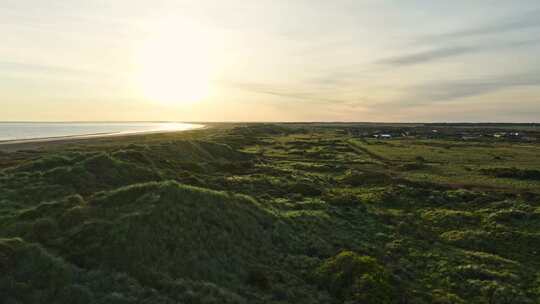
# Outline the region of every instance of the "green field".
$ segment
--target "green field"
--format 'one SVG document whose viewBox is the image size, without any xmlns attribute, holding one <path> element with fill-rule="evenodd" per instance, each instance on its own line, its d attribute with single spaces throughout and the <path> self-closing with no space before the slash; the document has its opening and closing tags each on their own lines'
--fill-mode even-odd
<svg viewBox="0 0 540 304">
<path fill-rule="evenodd" d="M 38 145 L 0 146 L 0 193 L 0 303 L 402 303 L 478 303 L 483 304 L 540 303 L 540 143 L 534 142 L 404 138 L 381 140 L 354 135 L 348 128 L 364 128 L 354 124 L 224 124 L 187 132 L 86 140 Z"/>
</svg>

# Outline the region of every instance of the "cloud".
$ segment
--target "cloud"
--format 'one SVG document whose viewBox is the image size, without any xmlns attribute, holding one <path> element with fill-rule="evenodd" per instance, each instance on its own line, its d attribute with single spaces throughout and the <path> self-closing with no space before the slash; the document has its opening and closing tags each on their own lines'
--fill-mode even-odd
<svg viewBox="0 0 540 304">
<path fill-rule="evenodd" d="M 452 47 L 448 48 L 444 48 L 438 49 L 422 52 L 410 54 L 391 57 L 376 61 L 380 64 L 385 64 L 395 66 L 401 66 L 418 64 L 455 56 L 471 52 L 476 49 L 473 47 Z"/>
<path fill-rule="evenodd" d="M 271 95 L 281 97 L 321 103 L 346 103 L 350 101 L 347 99 L 328 98 L 324 97 L 325 93 L 323 92 L 316 92 L 316 90 L 309 92 L 303 91 L 297 87 L 292 89 L 284 86 L 263 84 L 249 83 L 235 83 L 231 86 L 250 92 L 260 94 Z"/>
<path fill-rule="evenodd" d="M 376 111 L 384 108 L 393 111 L 398 109 L 440 103 L 450 103 L 464 98 L 478 96 L 511 88 L 529 86 L 540 86 L 540 71 L 534 72 L 527 73 L 495 76 L 483 78 L 467 78 L 409 86 L 405 88 L 401 88 L 393 86 L 379 87 L 378 89 L 399 97 L 384 100 L 358 89 L 348 91 L 344 88 L 336 87 L 326 90 L 321 90 L 318 86 L 312 87 L 300 84 L 294 87 L 276 85 L 249 83 L 234 83 L 234 87 L 250 92 L 309 102 L 313 105 L 334 105 L 344 109 L 352 110 L 361 108 Z M 332 96 L 343 96 L 344 93 L 350 97 L 337 98 Z"/>
<path fill-rule="evenodd" d="M 440 48 L 427 51 L 391 57 L 380 60 L 376 63 L 394 66 L 403 66 L 420 64 L 434 61 L 457 56 L 467 54 L 486 51 L 500 50 L 534 46 L 540 44 L 540 39 L 529 39 L 531 40 L 511 41 L 507 41 L 500 43 L 484 43 L 472 46 L 453 46 Z"/>
<path fill-rule="evenodd" d="M 89 72 L 84 70 L 68 67 L 56 66 L 52 65 L 36 64 L 16 62 L 12 61 L 0 61 L 0 69 L 6 71 L 12 71 L 35 72 L 50 73 L 73 74 L 86 73 Z"/>
<path fill-rule="evenodd" d="M 447 102 L 463 98 L 476 96 L 515 87 L 526 86 L 540 86 L 540 70 L 539 72 L 516 75 L 509 75 L 484 79 L 465 79 L 453 81 L 435 83 L 411 87 L 407 91 L 406 96 L 392 102 L 394 104 L 399 104 L 405 106 L 415 106 L 438 102 Z"/>
<path fill-rule="evenodd" d="M 427 41 L 446 40 L 456 38 L 460 38 L 475 37 L 485 35 L 499 34 L 514 31 L 535 28 L 540 28 L 540 10 L 534 10 L 522 15 L 513 17 L 506 20 L 496 20 L 491 23 L 469 28 L 426 37 Z"/>
<path fill-rule="evenodd" d="M 73 67 L 56 65 L 32 63 L 24 63 L 12 61 L 0 61 L 0 80 L 15 80 L 20 84 L 24 83 L 33 85 L 36 84 L 52 87 L 53 84 L 65 84 L 70 83 L 70 85 L 76 84 L 80 85 L 91 86 L 97 85 L 104 86 L 105 83 L 112 82 L 123 75 L 113 73 L 106 71 L 93 70 L 77 67 Z M 80 86 L 73 86 L 73 88 L 80 88 Z"/>
<path fill-rule="evenodd" d="M 532 46 L 540 44 L 540 39 L 536 38 L 517 41 L 501 41 L 502 36 L 490 37 L 491 41 L 486 41 L 479 36 L 483 36 L 521 30 L 529 30 L 535 28 L 540 28 L 540 10 L 535 10 L 528 13 L 505 20 L 496 20 L 491 23 L 465 29 L 422 37 L 416 41 L 415 46 L 419 44 L 439 45 L 439 47 L 430 50 L 418 52 L 414 52 L 402 55 L 398 55 L 376 61 L 375 63 L 393 66 L 403 66 L 420 64 L 462 55 L 479 52 Z M 475 39 L 464 46 L 459 40 L 470 37 Z"/>
</svg>

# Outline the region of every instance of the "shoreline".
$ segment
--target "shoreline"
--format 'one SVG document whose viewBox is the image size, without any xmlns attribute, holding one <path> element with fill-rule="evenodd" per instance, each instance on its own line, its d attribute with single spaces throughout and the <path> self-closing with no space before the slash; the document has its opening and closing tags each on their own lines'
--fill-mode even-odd
<svg viewBox="0 0 540 304">
<path fill-rule="evenodd" d="M 105 139 L 119 137 L 128 137 L 140 135 L 144 135 L 161 134 L 181 132 L 200 130 L 209 128 L 209 126 L 205 124 L 194 124 L 194 127 L 187 129 L 173 129 L 169 130 L 165 129 L 161 130 L 132 131 L 114 132 L 110 133 L 106 132 L 102 133 L 85 134 L 75 135 L 59 136 L 39 138 L 4 140 L 0 140 L 0 151 L 15 151 L 26 146 L 32 146 L 35 144 L 55 144 L 76 142 L 97 139 Z"/>
</svg>

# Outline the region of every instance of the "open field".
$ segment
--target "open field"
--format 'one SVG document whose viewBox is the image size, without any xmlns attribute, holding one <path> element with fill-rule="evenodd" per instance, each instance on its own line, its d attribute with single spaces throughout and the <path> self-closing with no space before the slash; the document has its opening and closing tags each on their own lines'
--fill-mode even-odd
<svg viewBox="0 0 540 304">
<path fill-rule="evenodd" d="M 438 303 L 540 303 L 540 143 L 532 139 L 495 139 L 484 137 L 467 141 L 455 139 L 464 127 L 480 132 L 521 128 L 536 137 L 537 126 L 437 126 L 438 138 L 426 138 L 435 126 L 415 125 L 337 124 L 216 124 L 206 129 L 174 133 L 4 146 L 0 147 L 0 292 L 6 303 Z M 388 128 L 387 132 L 414 132 L 419 135 L 382 140 L 369 136 L 373 131 Z"/>
</svg>

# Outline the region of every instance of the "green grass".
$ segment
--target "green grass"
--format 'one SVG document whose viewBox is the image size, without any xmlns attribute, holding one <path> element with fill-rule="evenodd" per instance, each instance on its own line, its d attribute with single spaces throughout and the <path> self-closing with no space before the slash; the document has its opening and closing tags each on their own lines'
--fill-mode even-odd
<svg viewBox="0 0 540 304">
<path fill-rule="evenodd" d="M 536 145 L 515 143 L 468 143 L 438 140 L 414 140 L 406 139 L 402 140 L 383 141 L 369 140 L 365 142 L 353 140 L 354 144 L 368 151 L 380 159 L 384 160 L 387 165 L 399 167 L 403 177 L 416 181 L 429 181 L 441 184 L 452 185 L 456 187 L 476 187 L 480 188 L 519 189 L 525 191 L 540 192 L 540 181 L 533 179 L 503 178 L 485 174 L 486 170 L 498 167 L 513 167 L 524 170 L 540 170 L 540 146 Z M 422 165 L 410 166 L 418 162 L 418 158 L 422 158 Z"/>
<path fill-rule="evenodd" d="M 5 303 L 482 303 L 540 303 L 540 183 L 533 178 L 540 167 L 540 147 L 537 143 L 477 142 L 402 139 L 383 141 L 358 139 L 346 130 L 368 126 L 351 124 L 243 124 L 172 134 L 160 134 L 51 145 L 39 150 L 0 153 L 0 293 Z"/>
</svg>

